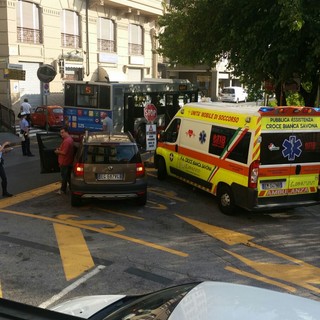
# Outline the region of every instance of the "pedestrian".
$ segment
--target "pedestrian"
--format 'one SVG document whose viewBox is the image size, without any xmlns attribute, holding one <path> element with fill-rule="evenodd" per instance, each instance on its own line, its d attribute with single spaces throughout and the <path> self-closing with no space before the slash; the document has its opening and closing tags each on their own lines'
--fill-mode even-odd
<svg viewBox="0 0 320 320">
<path fill-rule="evenodd" d="M 69 183 L 69 187 L 70 189 L 70 184 L 71 174 L 74 157 L 74 143 L 72 138 L 69 134 L 68 129 L 68 127 L 62 127 L 60 130 L 60 134 L 63 140 L 60 146 L 55 150 L 55 154 L 59 155 L 58 156 L 58 161 L 60 169 L 62 181 L 60 190 L 56 193 L 61 194 L 66 194 L 67 190 L 67 186 Z"/>
<path fill-rule="evenodd" d="M 2 193 L 3 197 L 12 197 L 12 194 L 7 191 L 7 178 L 4 167 L 4 161 L 3 156 L 6 152 L 7 153 L 14 149 L 9 147 L 10 143 L 8 140 L 1 145 L 0 143 L 0 176 L 2 181 L 1 183 L 2 189 Z"/>
<path fill-rule="evenodd" d="M 27 115 L 24 111 L 22 112 L 21 113 L 20 128 L 20 132 L 21 142 L 22 152 L 23 156 L 27 156 L 31 157 L 35 156 L 31 153 L 30 148 L 30 140 L 29 133 L 30 127 L 29 129 L 29 124 L 26 118 L 27 116 Z"/>
<path fill-rule="evenodd" d="M 109 133 L 109 135 L 113 133 L 113 121 L 109 116 L 108 114 L 103 114 L 102 117 L 103 121 L 102 119 L 103 131 L 105 131 L 108 135 Z"/>
<path fill-rule="evenodd" d="M 31 108 L 32 108 L 30 104 L 29 103 L 27 98 L 25 98 L 23 104 L 22 102 L 21 107 L 20 114 L 22 114 L 22 112 L 25 112 L 27 116 L 26 117 L 27 120 L 30 124 L 30 120 Z"/>
</svg>

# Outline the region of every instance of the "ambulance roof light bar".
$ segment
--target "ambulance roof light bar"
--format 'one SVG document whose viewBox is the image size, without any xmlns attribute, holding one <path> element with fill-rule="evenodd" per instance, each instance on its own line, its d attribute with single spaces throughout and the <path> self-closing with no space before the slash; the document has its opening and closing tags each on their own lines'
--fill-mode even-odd
<svg viewBox="0 0 320 320">
<path fill-rule="evenodd" d="M 281 106 L 273 107 L 263 106 L 265 107 L 261 107 L 258 111 L 262 114 L 269 115 L 276 115 L 287 114 L 285 115 L 292 114 L 298 114 L 296 113 L 305 114 L 311 114 L 318 113 L 320 112 L 320 108 L 307 107 L 297 106 Z"/>
</svg>

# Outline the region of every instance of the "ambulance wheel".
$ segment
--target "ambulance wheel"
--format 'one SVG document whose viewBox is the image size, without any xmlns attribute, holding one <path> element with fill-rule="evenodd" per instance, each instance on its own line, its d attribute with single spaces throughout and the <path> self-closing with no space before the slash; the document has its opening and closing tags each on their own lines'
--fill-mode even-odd
<svg viewBox="0 0 320 320">
<path fill-rule="evenodd" d="M 222 213 L 226 214 L 227 215 L 235 215 L 235 206 L 233 194 L 231 188 L 225 185 L 220 187 L 217 195 L 218 199 L 219 207 Z"/>
<path fill-rule="evenodd" d="M 159 158 L 158 161 L 158 167 L 157 176 L 158 180 L 164 180 L 166 178 L 167 174 L 165 160 L 163 158 Z"/>
</svg>

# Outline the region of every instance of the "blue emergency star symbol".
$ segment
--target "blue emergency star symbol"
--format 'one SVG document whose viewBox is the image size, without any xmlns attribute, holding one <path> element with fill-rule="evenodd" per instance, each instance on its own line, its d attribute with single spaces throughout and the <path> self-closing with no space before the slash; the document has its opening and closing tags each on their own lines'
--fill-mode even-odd
<svg viewBox="0 0 320 320">
<path fill-rule="evenodd" d="M 203 129 L 203 131 L 201 131 L 199 136 L 199 140 L 201 144 L 205 143 L 206 139 L 206 133 Z"/>
<path fill-rule="evenodd" d="M 283 142 L 282 146 L 284 147 L 284 151 L 283 149 L 282 154 L 284 157 L 287 157 L 289 161 L 294 161 L 295 159 L 295 157 L 299 157 L 300 156 L 302 152 L 301 148 L 302 144 L 301 139 L 297 139 L 297 137 L 295 136 L 290 136 L 289 139 L 285 139 Z"/>
</svg>

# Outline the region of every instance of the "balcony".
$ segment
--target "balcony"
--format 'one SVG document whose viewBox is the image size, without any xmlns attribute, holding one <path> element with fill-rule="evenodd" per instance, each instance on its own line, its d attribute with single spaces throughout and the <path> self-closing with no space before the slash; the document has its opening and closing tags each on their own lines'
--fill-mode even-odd
<svg viewBox="0 0 320 320">
<path fill-rule="evenodd" d="M 133 55 L 140 56 L 144 54 L 143 47 L 143 45 L 131 43 L 127 44 L 129 45 L 129 55 Z"/>
<path fill-rule="evenodd" d="M 115 45 L 115 41 L 111 40 L 99 39 L 97 39 L 98 51 L 106 52 L 110 53 L 114 53 L 116 52 Z"/>
<path fill-rule="evenodd" d="M 156 18 L 157 17 L 163 15 L 163 8 L 162 4 L 163 0 L 151 0 L 147 1 L 143 0 L 133 0 L 135 1 L 129 0 L 125 1 L 121 0 L 89 0 L 89 6 L 96 6 L 98 5 L 116 9 L 121 10 L 128 13 L 131 12 L 139 15 L 139 14 Z M 128 9 L 132 9 L 129 12 Z M 165 1 L 166 2 L 169 0 Z"/>
<path fill-rule="evenodd" d="M 71 48 L 81 48 L 80 37 L 80 36 L 72 34 L 61 33 L 61 45 L 62 47 Z"/>
<path fill-rule="evenodd" d="M 21 27 L 17 27 L 17 41 L 21 43 L 37 44 L 41 44 L 42 42 L 42 34 L 41 30 L 37 29 L 25 28 Z"/>
</svg>

